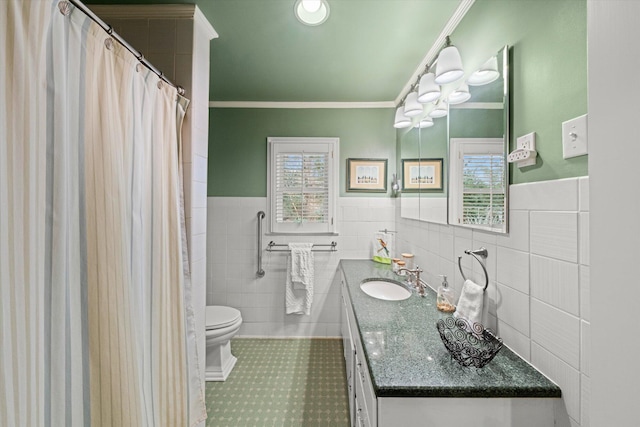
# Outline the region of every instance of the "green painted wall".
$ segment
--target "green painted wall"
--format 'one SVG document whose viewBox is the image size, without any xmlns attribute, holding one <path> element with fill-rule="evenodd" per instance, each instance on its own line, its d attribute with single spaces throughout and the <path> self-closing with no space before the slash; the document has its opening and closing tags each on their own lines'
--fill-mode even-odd
<svg viewBox="0 0 640 427">
<path fill-rule="evenodd" d="M 511 150 L 515 146 L 515 137 L 535 132 L 538 155 L 537 165 L 521 169 L 511 166 L 511 183 L 532 182 L 588 175 L 587 156 L 564 160 L 562 156 L 561 122 L 587 113 L 587 71 L 586 0 L 477 0 L 452 35 L 452 41 L 459 49 L 466 67 L 474 68 L 504 45 L 511 45 L 512 96 L 511 101 Z"/>
<path fill-rule="evenodd" d="M 246 197 L 266 197 L 267 191 L 266 181 L 267 171 L 267 136 L 340 137 L 340 196 L 354 196 L 387 197 L 390 193 L 346 193 L 346 158 L 388 158 L 388 178 L 396 170 L 392 166 L 396 164 L 395 145 L 396 133 L 391 124 L 394 113 L 393 109 L 263 109 L 211 108 L 210 116 L 208 183 L 208 196 Z"/>
<path fill-rule="evenodd" d="M 504 110 L 476 109 L 450 109 L 449 115 L 450 131 L 450 138 L 478 138 L 482 137 L 491 138 L 503 138 L 504 134 L 503 120 Z"/>
</svg>

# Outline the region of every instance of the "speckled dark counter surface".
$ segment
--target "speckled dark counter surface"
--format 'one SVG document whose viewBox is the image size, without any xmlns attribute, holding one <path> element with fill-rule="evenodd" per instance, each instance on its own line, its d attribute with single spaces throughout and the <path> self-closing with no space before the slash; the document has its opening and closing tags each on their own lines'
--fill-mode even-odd
<svg viewBox="0 0 640 427">
<path fill-rule="evenodd" d="M 435 325 L 438 318 L 448 315 L 436 310 L 435 293 L 429 288 L 426 297 L 422 298 L 414 294 L 409 299 L 401 301 L 386 301 L 373 298 L 363 293 L 359 286 L 363 279 L 376 277 L 399 280 L 389 266 L 366 260 L 341 260 L 340 265 L 344 274 L 369 368 L 377 397 L 517 397 L 522 398 L 561 397 L 561 389 L 505 346 L 488 365 L 481 369 L 463 367 L 450 357 L 441 340 Z"/>
</svg>

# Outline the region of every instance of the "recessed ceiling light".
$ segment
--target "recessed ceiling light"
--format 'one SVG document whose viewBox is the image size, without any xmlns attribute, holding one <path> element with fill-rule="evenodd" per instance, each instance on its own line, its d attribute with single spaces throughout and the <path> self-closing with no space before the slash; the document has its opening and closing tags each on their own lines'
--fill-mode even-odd
<svg viewBox="0 0 640 427">
<path fill-rule="evenodd" d="M 330 10 L 329 5 L 326 0 L 297 0 L 294 6 L 294 13 L 297 19 L 303 24 L 311 26 L 316 26 L 322 24 L 328 19 Z"/>
</svg>

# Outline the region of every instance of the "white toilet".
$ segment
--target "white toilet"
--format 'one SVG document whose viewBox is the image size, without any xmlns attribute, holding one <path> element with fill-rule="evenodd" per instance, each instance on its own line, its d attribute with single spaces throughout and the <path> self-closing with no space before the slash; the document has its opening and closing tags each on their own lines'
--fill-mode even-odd
<svg viewBox="0 0 640 427">
<path fill-rule="evenodd" d="M 232 307 L 220 306 L 207 306 L 205 315 L 206 317 L 206 356 L 205 381 L 225 381 L 232 370 L 237 360 L 231 353 L 230 339 L 237 333 L 242 323 L 242 319 L 240 311 Z"/>
</svg>

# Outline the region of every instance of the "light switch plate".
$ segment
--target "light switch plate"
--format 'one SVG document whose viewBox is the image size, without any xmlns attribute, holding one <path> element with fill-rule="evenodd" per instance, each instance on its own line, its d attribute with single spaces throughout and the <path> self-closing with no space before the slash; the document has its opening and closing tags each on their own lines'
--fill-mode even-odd
<svg viewBox="0 0 640 427">
<path fill-rule="evenodd" d="M 588 154 L 587 116 L 586 114 L 562 123 L 563 158 L 566 159 Z"/>
</svg>

